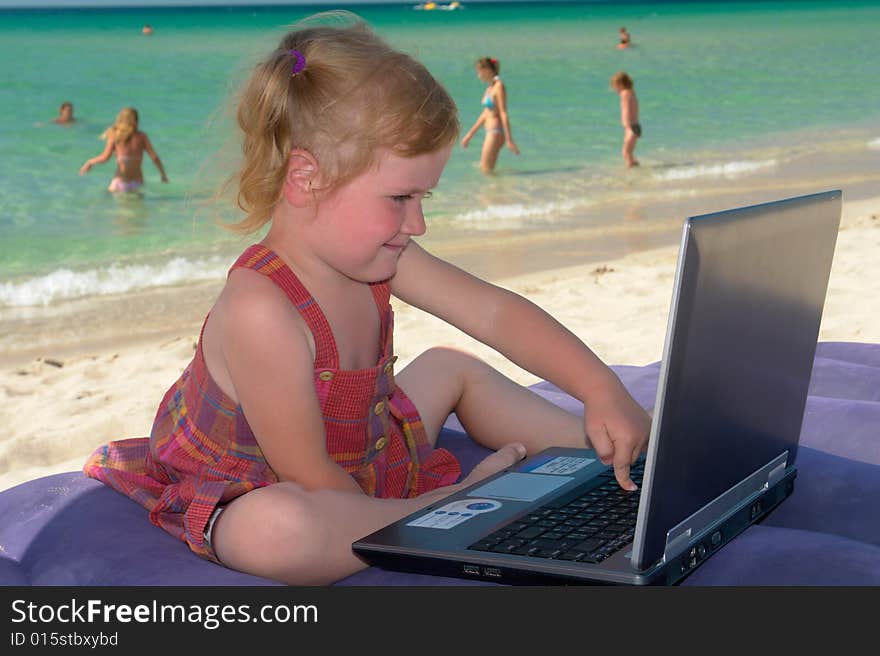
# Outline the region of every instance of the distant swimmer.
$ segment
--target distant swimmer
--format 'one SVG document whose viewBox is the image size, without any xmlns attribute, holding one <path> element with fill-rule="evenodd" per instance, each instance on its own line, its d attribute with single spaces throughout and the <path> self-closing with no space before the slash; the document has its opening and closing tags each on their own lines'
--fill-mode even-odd
<svg viewBox="0 0 880 656">
<path fill-rule="evenodd" d="M 619 30 L 620 36 L 619 41 L 616 47 L 619 49 L 625 49 L 630 47 L 631 43 L 631 38 L 626 28 L 622 26 Z"/>
<path fill-rule="evenodd" d="M 624 136 L 622 153 L 626 166 L 629 168 L 640 165 L 634 156 L 634 152 L 637 140 L 641 137 L 642 131 L 639 121 L 638 101 L 634 89 L 633 81 L 627 73 L 621 71 L 612 76 L 610 83 L 612 89 L 618 93 L 620 97 L 621 123 L 624 129 Z"/>
<path fill-rule="evenodd" d="M 496 58 L 484 57 L 477 61 L 475 66 L 478 78 L 488 86 L 481 101 L 482 110 L 478 119 L 460 142 L 465 149 L 481 125 L 485 127 L 485 137 L 481 155 L 480 168 L 485 173 L 493 173 L 502 146 L 506 144 L 514 154 L 519 155 L 520 151 L 512 136 L 507 108 L 506 89 L 499 75 L 500 63 Z"/>
<path fill-rule="evenodd" d="M 153 34 L 153 29 L 149 24 L 145 24 L 142 29 L 142 34 L 146 35 L 150 35 Z"/>
<path fill-rule="evenodd" d="M 74 123 L 76 120 L 73 115 L 73 104 L 68 101 L 64 101 L 60 106 L 58 116 L 52 120 L 55 124 L 68 125 Z"/>
<path fill-rule="evenodd" d="M 115 153 L 117 161 L 116 171 L 108 188 L 109 192 L 129 192 L 138 191 L 144 184 L 141 165 L 143 153 L 147 152 L 161 175 L 161 181 L 167 184 L 168 180 L 165 170 L 146 133 L 138 131 L 138 114 L 136 109 L 129 107 L 120 111 L 114 123 L 101 136 L 108 141 L 102 154 L 85 161 L 78 174 L 84 175 L 96 164 L 105 163 Z"/>
</svg>

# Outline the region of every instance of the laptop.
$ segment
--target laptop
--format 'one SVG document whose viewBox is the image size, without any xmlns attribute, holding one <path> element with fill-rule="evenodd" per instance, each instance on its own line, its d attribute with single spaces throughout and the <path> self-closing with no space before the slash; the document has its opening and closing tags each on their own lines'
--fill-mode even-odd
<svg viewBox="0 0 880 656">
<path fill-rule="evenodd" d="M 674 584 L 681 581 L 749 526 L 759 521 L 794 491 L 797 450 L 842 206 L 842 191 L 834 190 L 693 217 L 684 223 L 648 448 L 630 474 L 640 490 L 630 493 L 619 488 L 612 471 L 589 449 L 549 448 L 353 543 L 353 550 L 374 565 L 396 570 L 518 584 Z"/>
</svg>

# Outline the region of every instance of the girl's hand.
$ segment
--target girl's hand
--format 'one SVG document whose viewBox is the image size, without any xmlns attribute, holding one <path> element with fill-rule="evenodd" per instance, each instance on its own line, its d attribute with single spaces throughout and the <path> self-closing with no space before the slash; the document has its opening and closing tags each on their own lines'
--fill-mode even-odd
<svg viewBox="0 0 880 656">
<path fill-rule="evenodd" d="M 79 171 L 79 175 L 84 175 L 89 171 L 92 166 L 92 164 L 91 163 L 87 161 L 80 169 Z"/>
<path fill-rule="evenodd" d="M 164 175 L 164 173 L 161 177 L 161 181 L 164 183 L 168 183 L 169 181 L 167 175 Z"/>
<path fill-rule="evenodd" d="M 507 141 L 507 146 L 514 154 L 519 155 L 520 151 L 518 147 L 515 142 L 511 139 Z"/>
<path fill-rule="evenodd" d="M 623 489 L 634 491 L 638 489 L 629 476 L 630 467 L 646 448 L 651 425 L 650 415 L 623 389 L 613 391 L 609 396 L 587 399 L 584 409 L 585 428 L 588 441 L 604 465 L 613 464 L 615 477 Z"/>
<path fill-rule="evenodd" d="M 467 148 L 469 143 L 472 138 L 472 135 L 468 134 L 463 138 L 461 142 L 461 146 L 466 149 Z"/>
</svg>

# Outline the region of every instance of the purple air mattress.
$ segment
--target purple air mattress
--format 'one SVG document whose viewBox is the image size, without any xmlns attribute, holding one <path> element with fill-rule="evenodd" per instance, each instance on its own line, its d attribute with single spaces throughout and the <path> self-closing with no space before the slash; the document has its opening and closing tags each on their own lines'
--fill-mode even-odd
<svg viewBox="0 0 880 656">
<path fill-rule="evenodd" d="M 825 342 L 818 346 L 797 461 L 799 471 L 794 493 L 760 524 L 749 528 L 686 579 L 683 585 L 880 585 L 880 344 Z M 0 493 L 0 585 L 99 586 L 181 585 L 191 586 L 274 585 L 278 583 L 227 569 L 193 555 L 186 546 L 149 522 L 143 507 L 77 471 L 32 480 Z M 372 567 L 336 583 L 340 585 L 491 585 L 473 581 L 394 572 Z M 640 367 L 622 366 L 613 367 L 634 396 L 646 409 L 653 405 L 660 363 Z M 488 452 L 465 435 L 453 415 L 443 430 L 440 443 L 458 456 L 466 473 Z M 541 382 L 532 388 L 556 404 L 577 411 L 580 404 L 550 384 Z"/>
</svg>

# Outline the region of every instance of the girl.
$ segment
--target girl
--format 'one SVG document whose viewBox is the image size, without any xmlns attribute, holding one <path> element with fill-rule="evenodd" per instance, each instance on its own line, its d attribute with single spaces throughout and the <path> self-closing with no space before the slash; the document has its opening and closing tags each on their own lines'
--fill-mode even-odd
<svg viewBox="0 0 880 656">
<path fill-rule="evenodd" d="M 85 175 L 95 164 L 104 163 L 115 153 L 117 161 L 117 168 L 108 188 L 109 192 L 130 192 L 139 190 L 143 184 L 143 175 L 141 164 L 144 151 L 148 153 L 160 173 L 162 182 L 167 183 L 168 179 L 161 161 L 155 151 L 146 133 L 138 131 L 138 114 L 136 109 L 129 107 L 121 110 L 114 123 L 100 136 L 108 142 L 101 154 L 86 161 L 79 171 L 80 175 Z"/>
<path fill-rule="evenodd" d="M 481 155 L 480 168 L 483 173 L 493 173 L 500 150 L 505 143 L 514 154 L 519 155 L 520 151 L 512 136 L 507 108 L 505 87 L 499 76 L 500 64 L 498 60 L 490 57 L 483 57 L 477 61 L 475 67 L 479 79 L 487 85 L 481 104 L 483 109 L 478 119 L 461 141 L 462 148 L 466 148 L 481 125 L 485 127 L 485 138 Z"/>
<path fill-rule="evenodd" d="M 247 233 L 270 223 L 265 237 L 240 255 L 205 322 L 193 360 L 160 403 L 150 438 L 119 440 L 97 450 L 85 465 L 86 473 L 133 497 L 150 510 L 150 520 L 185 541 L 195 553 L 235 569 L 293 584 L 323 584 L 338 580 L 366 566 L 351 551 L 351 542 L 551 444 L 594 447 L 606 463 L 613 462 L 621 485 L 633 489 L 628 467 L 645 446 L 649 420 L 615 376 L 577 338 L 526 299 L 475 278 L 426 252 L 412 239 L 426 233 L 421 203 L 438 181 L 457 137 L 456 106 L 449 95 L 421 64 L 389 47 L 363 23 L 346 26 L 309 26 L 290 32 L 253 72 L 240 97 L 237 118 L 242 132 L 243 164 L 235 179 L 245 218 L 234 227 Z M 586 400 L 584 419 L 568 414 L 465 353 L 448 348 L 430 349 L 399 372 L 393 371 L 391 293 L 486 342 L 526 368 Z M 460 466 L 452 454 L 433 445 L 452 410 L 478 441 L 496 450 L 459 484 Z"/>
</svg>

